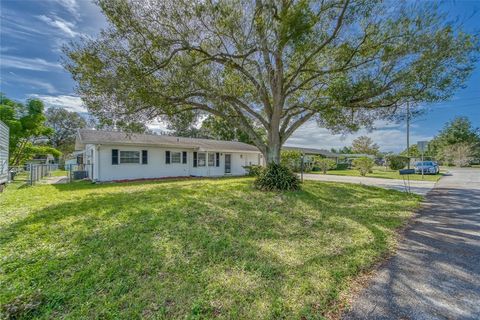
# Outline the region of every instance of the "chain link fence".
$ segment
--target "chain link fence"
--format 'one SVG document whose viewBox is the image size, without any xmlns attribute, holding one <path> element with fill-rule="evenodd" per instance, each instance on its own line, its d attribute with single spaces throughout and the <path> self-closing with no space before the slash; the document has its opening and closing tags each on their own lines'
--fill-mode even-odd
<svg viewBox="0 0 480 320">
<path fill-rule="evenodd" d="M 37 182 L 46 177 L 51 176 L 52 171 L 58 170 L 58 164 L 27 164 L 23 166 L 13 166 L 9 167 L 9 181 L 22 181 L 29 185 L 33 185 Z"/>
</svg>

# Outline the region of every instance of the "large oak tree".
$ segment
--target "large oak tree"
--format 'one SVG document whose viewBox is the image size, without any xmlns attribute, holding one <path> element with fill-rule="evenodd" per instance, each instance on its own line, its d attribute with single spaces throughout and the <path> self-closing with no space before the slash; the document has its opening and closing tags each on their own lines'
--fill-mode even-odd
<svg viewBox="0 0 480 320">
<path fill-rule="evenodd" d="M 246 132 L 268 161 L 279 163 L 281 145 L 305 122 L 314 119 L 321 125 L 335 131 L 352 130 L 371 125 L 374 120 L 394 117 L 405 102 L 432 102 L 447 99 L 463 84 L 471 72 L 478 48 L 478 37 L 462 32 L 458 26 L 446 22 L 438 9 L 428 2 L 424 5 L 367 0 L 277 1 L 113 0 L 97 0 L 110 25 L 96 39 L 84 39 L 65 48 L 65 65 L 78 83 L 78 91 L 91 112 L 100 117 L 119 120 L 124 123 L 150 121 L 159 117 L 166 119 L 194 113 L 215 115 Z M 257 134 L 260 127 L 266 134 Z"/>
</svg>

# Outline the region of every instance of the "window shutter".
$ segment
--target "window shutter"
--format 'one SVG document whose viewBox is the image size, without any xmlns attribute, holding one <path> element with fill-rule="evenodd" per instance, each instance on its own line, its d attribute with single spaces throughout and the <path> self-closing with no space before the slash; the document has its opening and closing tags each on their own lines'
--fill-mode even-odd
<svg viewBox="0 0 480 320">
<path fill-rule="evenodd" d="M 112 165 L 118 165 L 118 149 L 112 149 Z"/>
<path fill-rule="evenodd" d="M 165 153 L 166 157 L 165 158 L 165 162 L 166 164 L 170 164 L 171 161 L 170 156 L 170 151 L 166 151 Z"/>
<path fill-rule="evenodd" d="M 197 167 L 197 152 L 193 152 L 193 167 Z"/>
<path fill-rule="evenodd" d="M 148 164 L 148 150 L 142 150 L 142 164 Z"/>
<path fill-rule="evenodd" d="M 182 163 L 185 164 L 187 163 L 187 152 L 183 151 L 182 154 Z"/>
<path fill-rule="evenodd" d="M 217 152 L 216 155 L 216 167 L 219 167 L 220 165 L 220 153 Z"/>
</svg>

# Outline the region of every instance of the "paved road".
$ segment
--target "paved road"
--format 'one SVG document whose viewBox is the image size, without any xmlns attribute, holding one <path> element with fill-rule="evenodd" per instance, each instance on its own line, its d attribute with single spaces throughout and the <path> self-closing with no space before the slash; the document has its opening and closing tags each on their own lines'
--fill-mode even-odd
<svg viewBox="0 0 480 320">
<path fill-rule="evenodd" d="M 317 174 L 304 174 L 304 179 L 313 180 L 339 182 L 354 183 L 375 186 L 402 191 L 405 191 L 404 181 L 402 180 L 391 179 L 375 178 L 364 177 L 344 176 L 329 175 Z M 426 195 L 434 186 L 436 182 L 428 181 L 423 181 L 411 180 L 410 183 L 411 192 L 416 193 L 422 195 Z"/>
<path fill-rule="evenodd" d="M 398 252 L 377 272 L 366 289 L 355 298 L 349 313 L 344 315 L 343 319 L 480 319 L 480 169 L 453 169 L 450 176 L 442 178 L 432 192 L 428 194 L 426 204 L 405 234 L 405 238 L 400 241 Z"/>
</svg>

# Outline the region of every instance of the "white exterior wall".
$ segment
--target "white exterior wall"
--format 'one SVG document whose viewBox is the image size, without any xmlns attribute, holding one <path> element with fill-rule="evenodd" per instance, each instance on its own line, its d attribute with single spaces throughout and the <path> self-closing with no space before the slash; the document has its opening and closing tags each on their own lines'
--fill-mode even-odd
<svg viewBox="0 0 480 320">
<path fill-rule="evenodd" d="M 167 177 L 198 176 L 221 176 L 225 175 L 225 152 L 219 151 L 210 151 L 213 153 L 220 152 L 220 166 L 193 167 L 193 154 L 194 150 L 190 149 L 133 146 L 107 145 L 93 145 L 87 144 L 85 150 L 85 159 L 84 163 L 88 164 L 89 158 L 93 164 L 93 179 L 100 181 L 158 178 Z M 246 172 L 243 166 L 251 164 L 260 164 L 260 153 L 240 153 L 226 152 L 232 155 L 231 160 L 231 171 L 230 175 L 244 175 Z M 148 164 L 137 163 L 133 164 L 129 163 L 125 164 L 120 163 L 120 151 L 139 151 L 141 160 L 141 150 L 148 150 Z M 187 151 L 187 164 L 175 163 L 165 164 L 166 151 L 175 152 Z M 119 149 L 119 165 L 112 165 L 112 149 Z"/>
<path fill-rule="evenodd" d="M 9 168 L 8 164 L 9 156 L 9 129 L 4 123 L 0 121 L 0 184 L 6 183 L 8 180 L 8 174 Z"/>
</svg>

